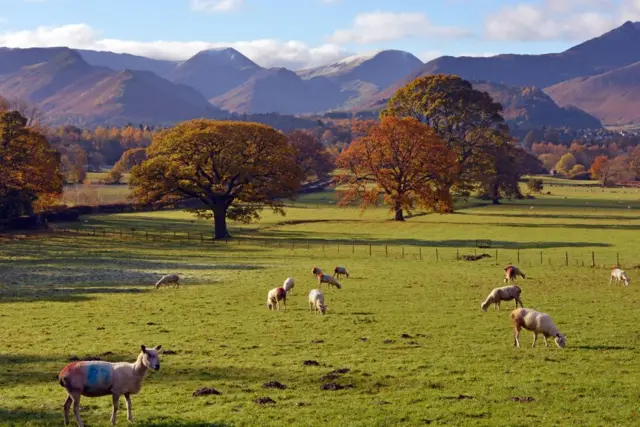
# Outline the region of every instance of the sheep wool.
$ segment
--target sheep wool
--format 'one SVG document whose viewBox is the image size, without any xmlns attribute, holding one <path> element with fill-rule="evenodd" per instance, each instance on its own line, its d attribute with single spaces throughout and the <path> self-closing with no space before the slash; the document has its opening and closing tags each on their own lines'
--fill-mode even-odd
<svg viewBox="0 0 640 427">
<path fill-rule="evenodd" d="M 326 312 L 327 307 L 324 302 L 324 295 L 321 290 L 317 289 L 312 289 L 309 294 L 309 303 L 310 311 L 314 311 L 315 314 L 321 313 L 323 316 Z"/>
<path fill-rule="evenodd" d="M 486 312 L 490 304 L 494 304 L 494 310 L 500 310 L 500 301 L 509 301 L 515 299 L 517 309 L 519 303 L 522 308 L 523 304 L 520 298 L 521 288 L 515 285 L 510 285 L 512 286 L 507 286 L 493 289 L 486 299 L 481 305 L 481 309 Z"/>
<path fill-rule="evenodd" d="M 560 348 L 564 348 L 566 345 L 565 335 L 559 332 L 551 318 L 548 314 L 539 312 L 531 309 L 517 308 L 511 312 L 511 319 L 514 330 L 514 346 L 520 347 L 519 335 L 522 328 L 532 331 L 534 335 L 532 347 L 535 347 L 538 334 L 543 334 L 545 346 L 548 346 L 547 337 L 554 337 L 556 345 Z"/>
</svg>

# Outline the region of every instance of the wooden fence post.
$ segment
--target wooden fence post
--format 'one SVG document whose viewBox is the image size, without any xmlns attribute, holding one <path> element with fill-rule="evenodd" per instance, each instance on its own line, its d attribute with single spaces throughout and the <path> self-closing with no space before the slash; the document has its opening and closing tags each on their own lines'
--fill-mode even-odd
<svg viewBox="0 0 640 427">
<path fill-rule="evenodd" d="M 518 247 L 517 252 L 517 261 L 519 265 L 520 262 L 520 252 Z"/>
<path fill-rule="evenodd" d="M 419 247 L 419 260 L 422 260 L 421 251 L 421 247 Z"/>
<path fill-rule="evenodd" d="M 204 241 L 203 233 L 200 233 L 200 240 L 202 244 Z"/>
<path fill-rule="evenodd" d="M 595 267 L 595 253 L 596 252 L 592 251 L 592 267 Z"/>
<path fill-rule="evenodd" d="M 617 252 L 617 267 L 620 267 L 620 265 L 619 252 Z"/>
<path fill-rule="evenodd" d="M 568 266 L 569 264 L 568 257 L 568 253 L 569 252 L 565 251 L 565 266 Z"/>
<path fill-rule="evenodd" d="M 439 261 L 439 255 L 438 248 L 436 248 L 436 261 Z"/>
<path fill-rule="evenodd" d="M 404 249 L 404 245 L 402 248 L 402 259 L 404 259 L 404 251 L 405 253 Z"/>
<path fill-rule="evenodd" d="M 459 249 L 456 249 L 456 259 L 458 262 L 460 258 L 459 255 Z"/>
<path fill-rule="evenodd" d="M 496 265 L 498 265 L 498 251 L 496 248 L 495 255 Z"/>
<path fill-rule="evenodd" d="M 388 257 L 388 247 L 389 246 L 385 245 L 385 257 Z"/>
<path fill-rule="evenodd" d="M 356 253 L 355 252 L 355 244 L 352 243 L 352 254 Z"/>
<path fill-rule="evenodd" d="M 541 265 L 543 264 L 543 260 L 542 249 L 540 252 L 540 259 Z"/>
</svg>

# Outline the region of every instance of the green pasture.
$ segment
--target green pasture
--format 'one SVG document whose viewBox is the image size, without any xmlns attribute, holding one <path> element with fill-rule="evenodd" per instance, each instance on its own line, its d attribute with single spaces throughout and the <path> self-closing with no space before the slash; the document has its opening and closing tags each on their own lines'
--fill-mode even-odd
<svg viewBox="0 0 640 427">
<path fill-rule="evenodd" d="M 56 224 L 57 232 L 0 237 L 0 425 L 31 426 L 61 425 L 65 394 L 55 377 L 71 356 L 133 361 L 141 345 L 161 345 L 172 353 L 162 355 L 160 372 L 148 375 L 140 394 L 132 397 L 136 426 L 274 426 L 278 425 L 333 426 L 439 425 L 462 426 L 631 426 L 640 424 L 640 381 L 637 274 L 640 263 L 640 196 L 633 189 L 596 191 L 575 187 L 548 187 L 534 199 L 494 205 L 476 199 L 459 203 L 459 212 L 449 215 L 415 213 L 401 224 L 390 221 L 388 209 L 337 208 L 333 191 L 309 195 L 289 204 L 285 218 L 265 212 L 260 222 L 247 225 L 231 223 L 232 242 L 210 242 L 211 224 L 180 211 L 91 216 L 73 224 Z M 567 338 L 567 348 L 531 346 L 532 333 L 521 332 L 522 349 L 514 348 L 509 316 L 514 302 L 504 302 L 500 311 L 481 312 L 480 305 L 492 288 L 502 285 L 504 263 L 518 261 L 528 277 L 519 281 L 525 306 L 549 313 Z M 315 285 L 311 267 L 332 268 L 344 264 L 352 273 L 340 289 L 324 289 L 328 311 L 324 317 L 309 314 L 306 295 Z M 89 426 L 109 426 L 110 398 L 83 398 L 81 414 Z M 265 306 L 266 293 L 292 275 L 297 281 L 285 311 L 271 313 Z M 619 260 L 631 276 L 631 286 L 609 286 L 609 269 Z M 180 289 L 154 289 L 153 282 L 166 273 L 179 273 L 183 278 Z M 191 396 L 201 387 L 214 387 L 221 395 Z M 455 257 L 485 253 L 491 256 L 477 261 L 458 261 Z M 491 239 L 491 248 L 475 248 L 476 239 Z M 285 385 L 286 390 L 262 387 L 273 380 Z M 117 425 L 127 425 L 123 400 Z M 254 400 L 269 396 L 276 404 L 259 405 Z M 324 390 L 330 383 L 346 387 L 341 390 Z M 349 369 L 346 373 L 329 375 L 337 369 Z M 318 366 L 305 366 L 303 361 L 316 361 Z"/>
</svg>

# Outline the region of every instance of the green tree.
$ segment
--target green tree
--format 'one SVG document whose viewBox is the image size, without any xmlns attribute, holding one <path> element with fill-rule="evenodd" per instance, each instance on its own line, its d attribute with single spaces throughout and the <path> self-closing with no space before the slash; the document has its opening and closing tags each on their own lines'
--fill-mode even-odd
<svg viewBox="0 0 640 427">
<path fill-rule="evenodd" d="M 571 169 L 576 165 L 576 160 L 572 153 L 565 153 L 556 164 L 555 168 L 557 172 L 565 175 L 569 174 Z"/>
<path fill-rule="evenodd" d="M 147 157 L 145 148 L 134 148 L 128 150 L 124 152 L 118 162 L 114 165 L 114 169 L 120 170 L 122 172 L 128 172 L 135 166 L 140 164 L 145 161 Z"/>
<path fill-rule="evenodd" d="M 544 187 L 543 182 L 543 180 L 538 178 L 530 178 L 527 183 L 528 188 L 531 193 L 535 192 L 537 193 L 541 193 Z"/>
<path fill-rule="evenodd" d="M 430 126 L 441 139 L 456 153 L 458 165 L 458 173 L 451 176 L 451 180 L 443 184 L 440 192 L 443 199 L 450 198 L 451 189 L 467 195 L 474 186 L 490 178 L 490 172 L 495 161 L 493 147 L 507 136 L 508 129 L 502 116 L 502 106 L 494 101 L 487 93 L 473 89 L 471 83 L 457 76 L 440 74 L 417 78 L 397 91 L 388 102 L 386 109 L 382 111 L 381 116 L 412 117 Z"/>
<path fill-rule="evenodd" d="M 229 237 L 226 218 L 247 222 L 257 219 L 265 205 L 284 216 L 282 199 L 294 195 L 301 182 L 302 174 L 295 160 L 295 152 L 283 134 L 268 126 L 255 123 L 198 119 L 181 123 L 172 128 L 157 133 L 147 151 L 148 160 L 132 168 L 130 181 L 134 197 L 143 203 L 160 202 L 170 204 L 187 199 L 197 199 L 202 206 L 190 210 L 199 216 L 214 219 L 215 239 Z"/>
</svg>

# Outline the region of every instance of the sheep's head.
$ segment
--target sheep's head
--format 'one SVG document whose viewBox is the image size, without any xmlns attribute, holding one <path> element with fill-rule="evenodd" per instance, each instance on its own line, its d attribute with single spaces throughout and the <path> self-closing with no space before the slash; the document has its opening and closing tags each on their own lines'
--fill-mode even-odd
<svg viewBox="0 0 640 427">
<path fill-rule="evenodd" d="M 564 348 L 566 345 L 566 336 L 560 333 L 558 333 L 555 338 L 555 342 L 558 347 L 560 348 Z"/>
<path fill-rule="evenodd" d="M 150 349 L 145 346 L 146 345 L 141 345 L 142 355 L 142 361 L 143 365 L 150 369 L 156 370 L 156 371 L 160 369 L 160 363 L 158 351 L 161 349 L 161 344 L 155 347 Z"/>
<path fill-rule="evenodd" d="M 490 303 L 489 303 L 485 301 L 486 302 L 481 303 L 481 309 L 486 312 Z"/>
<path fill-rule="evenodd" d="M 323 315 L 326 313 L 327 307 L 326 305 L 320 304 L 320 310 Z"/>
</svg>

